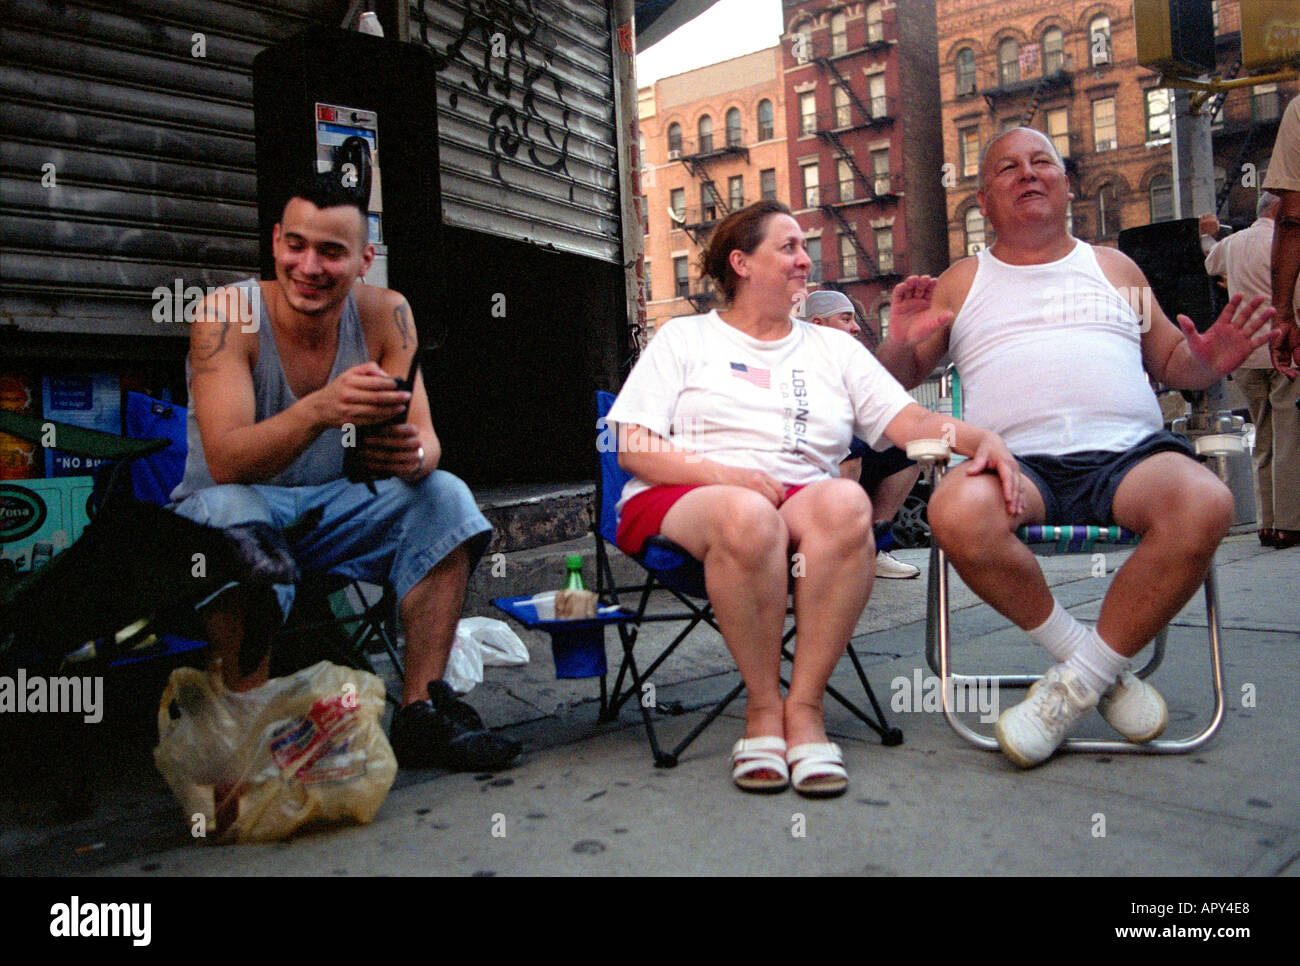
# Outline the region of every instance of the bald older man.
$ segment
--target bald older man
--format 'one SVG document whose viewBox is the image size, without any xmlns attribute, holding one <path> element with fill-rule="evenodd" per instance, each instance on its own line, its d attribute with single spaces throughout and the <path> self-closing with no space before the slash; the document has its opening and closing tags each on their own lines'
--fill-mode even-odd
<svg viewBox="0 0 1300 966">
<path fill-rule="evenodd" d="M 1033 129 L 1015 128 L 992 140 L 982 160 L 978 201 L 997 238 L 991 248 L 956 263 L 937 280 L 914 276 L 895 287 L 890 328 L 877 357 L 906 387 L 917 384 L 948 353 L 964 378 L 966 420 L 1001 434 L 1021 462 L 1025 511 L 1009 515 L 992 476 L 947 474 L 928 505 L 931 530 L 968 586 L 1047 649 L 1056 662 L 1023 702 L 1001 713 L 996 730 L 999 746 L 1018 766 L 1029 767 L 1048 759 L 1083 715 L 1096 706 L 1109 724 L 1130 742 L 1150 741 L 1168 723 L 1165 703 L 1153 687 L 1126 670 L 1130 661 L 1185 604 L 1202 581 L 1233 516 L 1233 496 L 1219 478 L 1195 460 L 1186 439 L 1166 431 L 1146 373 L 1167 386 L 1199 390 L 1234 369 L 1270 337 L 1260 329 L 1274 313 L 1259 300 L 1235 300 L 1203 335 L 1185 315 L 1176 327 L 1152 300 L 1149 318 L 1139 318 L 1132 306 L 1149 286 L 1137 264 L 1114 249 L 1082 243 L 1067 232 L 1068 178 L 1051 140 Z M 1139 533 L 1143 540 L 1113 578 L 1095 629 L 1081 626 L 1054 598 L 1032 553 L 1014 535 L 1018 526 L 1043 523 L 1119 524 Z"/>
</svg>

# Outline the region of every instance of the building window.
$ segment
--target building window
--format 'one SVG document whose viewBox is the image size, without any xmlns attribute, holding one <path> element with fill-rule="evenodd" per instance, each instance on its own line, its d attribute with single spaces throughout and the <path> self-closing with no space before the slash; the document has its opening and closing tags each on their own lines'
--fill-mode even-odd
<svg viewBox="0 0 1300 966">
<path fill-rule="evenodd" d="M 700 191 L 701 207 L 701 222 L 709 222 L 717 219 L 717 204 L 718 200 L 715 188 L 712 182 L 708 182 L 701 185 Z"/>
<path fill-rule="evenodd" d="M 974 255 L 985 248 L 985 227 L 983 215 L 978 207 L 971 207 L 966 213 L 964 219 L 965 249 L 966 255 Z"/>
<path fill-rule="evenodd" d="M 701 117 L 698 122 L 698 144 L 697 151 L 700 153 L 706 153 L 712 151 L 713 147 L 713 126 L 711 116 L 706 114 Z"/>
<path fill-rule="evenodd" d="M 1115 99 L 1111 97 L 1093 101 L 1092 106 L 1095 152 L 1114 150 L 1117 146 L 1117 134 L 1115 114 Z"/>
<path fill-rule="evenodd" d="M 854 176 L 851 164 L 847 158 L 838 158 L 837 163 L 837 191 L 835 199 L 841 202 L 851 201 L 855 199 Z"/>
<path fill-rule="evenodd" d="M 807 135 L 814 134 L 816 130 L 816 105 L 814 92 L 808 91 L 799 94 L 800 128 L 801 135 Z"/>
<path fill-rule="evenodd" d="M 1276 83 L 1264 83 L 1252 88 L 1252 116 L 1254 121 L 1259 122 L 1276 121 L 1281 115 L 1281 103 L 1279 91 Z"/>
<path fill-rule="evenodd" d="M 999 124 L 999 134 L 1012 130 L 1020 126 L 1023 115 L 1014 115 L 1002 119 Z"/>
<path fill-rule="evenodd" d="M 803 181 L 803 196 L 805 208 L 811 208 L 820 206 L 819 177 L 818 162 L 801 165 L 801 170 Z"/>
<path fill-rule="evenodd" d="M 891 303 L 889 301 L 885 301 L 880 304 L 878 311 L 879 338 L 882 343 L 887 336 L 889 327 Z"/>
<path fill-rule="evenodd" d="M 870 100 L 871 117 L 878 119 L 887 117 L 889 113 L 886 92 L 886 80 L 884 74 L 876 74 L 868 78 L 868 92 Z"/>
<path fill-rule="evenodd" d="M 976 67 L 974 51 L 968 47 L 963 47 L 958 51 L 956 59 L 956 95 L 961 95 L 974 93 L 976 89 Z"/>
<path fill-rule="evenodd" d="M 973 177 L 979 174 L 980 139 L 977 127 L 970 127 L 958 131 L 961 168 L 963 177 Z"/>
<path fill-rule="evenodd" d="M 773 106 L 770 100 L 765 99 L 759 102 L 757 110 L 757 140 L 762 141 L 772 139 L 774 134 Z"/>
<path fill-rule="evenodd" d="M 682 129 L 680 124 L 674 122 L 669 126 L 667 135 L 669 159 L 676 158 L 680 156 L 682 152 Z"/>
<path fill-rule="evenodd" d="M 1211 0 L 1212 23 L 1214 31 L 1217 35 L 1220 27 L 1219 12 L 1219 4 L 1218 0 Z"/>
<path fill-rule="evenodd" d="M 850 279 L 858 277 L 858 262 L 856 249 L 853 238 L 848 232 L 839 234 L 839 249 L 840 263 L 838 279 Z"/>
<path fill-rule="evenodd" d="M 1047 133 L 1057 151 L 1063 159 L 1069 157 L 1068 108 L 1049 109 L 1045 114 Z"/>
<path fill-rule="evenodd" d="M 727 111 L 725 117 L 726 137 L 728 146 L 739 146 L 742 142 L 741 117 L 739 109 L 733 107 Z"/>
<path fill-rule="evenodd" d="M 760 170 L 760 194 L 762 199 L 775 199 L 777 196 L 776 183 L 776 172 L 774 168 Z"/>
<path fill-rule="evenodd" d="M 831 32 L 831 51 L 833 56 L 846 53 L 848 49 L 847 36 L 847 15 L 841 10 L 832 15 L 830 20 Z"/>
<path fill-rule="evenodd" d="M 878 2 L 873 2 L 867 5 L 865 16 L 867 37 L 867 43 L 878 43 L 884 41 L 883 13 L 882 4 Z"/>
<path fill-rule="evenodd" d="M 874 229 L 878 269 L 883 274 L 893 273 L 894 268 L 893 232 L 891 226 Z"/>
<path fill-rule="evenodd" d="M 644 276 L 643 274 L 645 299 L 647 303 L 653 301 L 652 286 L 652 267 L 650 259 L 644 259 Z"/>
<path fill-rule="evenodd" d="M 1072 204 L 1072 200 L 1067 200 L 1066 225 L 1066 229 L 1067 235 L 1073 236 L 1074 230 Z"/>
<path fill-rule="evenodd" d="M 1112 63 L 1110 22 L 1107 16 L 1096 16 L 1090 21 L 1088 31 L 1090 64 L 1095 67 Z"/>
<path fill-rule="evenodd" d="M 874 149 L 870 154 L 872 169 L 874 194 L 880 196 L 892 193 L 892 187 L 890 173 L 890 157 L 888 148 Z"/>
<path fill-rule="evenodd" d="M 648 200 L 648 196 L 642 194 L 641 199 L 641 209 L 643 225 L 643 231 L 646 235 L 650 233 L 649 215 Z"/>
<path fill-rule="evenodd" d="M 1001 41 L 998 46 L 999 86 L 1006 86 L 1020 81 L 1019 44 L 1015 39 L 1009 37 Z"/>
<path fill-rule="evenodd" d="M 644 132 L 639 130 L 638 133 L 638 151 L 639 167 L 645 167 L 645 137 Z"/>
<path fill-rule="evenodd" d="M 833 96 L 835 127 L 840 128 L 851 126 L 852 121 L 850 96 L 847 87 L 840 85 L 835 85 L 832 89 Z"/>
<path fill-rule="evenodd" d="M 1148 143 L 1169 138 L 1171 129 L 1170 110 L 1170 93 L 1168 88 L 1157 88 L 1145 91 L 1146 127 L 1146 139 Z"/>
<path fill-rule="evenodd" d="M 812 24 L 811 20 L 805 20 L 796 27 L 792 51 L 797 62 L 801 64 L 808 62 L 812 55 Z"/>
<path fill-rule="evenodd" d="M 670 206 L 675 222 L 679 225 L 684 220 L 685 214 L 685 188 L 675 188 L 670 190 Z"/>
<path fill-rule="evenodd" d="M 822 281 L 822 262 L 821 241 L 820 237 L 806 239 L 806 251 L 812 263 L 808 279 L 808 283 L 818 283 Z"/>
<path fill-rule="evenodd" d="M 685 298 L 689 293 L 688 258 L 684 256 L 678 256 L 673 259 L 675 290 L 675 298 Z"/>
<path fill-rule="evenodd" d="M 1120 227 L 1119 208 L 1115 189 L 1112 184 L 1106 183 L 1099 187 L 1097 194 L 1097 238 L 1105 238 L 1118 233 Z"/>
<path fill-rule="evenodd" d="M 1042 39 L 1043 74 L 1047 76 L 1065 68 L 1063 31 L 1057 27 L 1050 27 L 1044 33 Z"/>
<path fill-rule="evenodd" d="M 744 198 L 743 175 L 737 175 L 728 177 L 728 207 L 732 212 L 744 207 Z"/>
<path fill-rule="evenodd" d="M 1151 180 L 1149 189 L 1150 197 L 1150 219 L 1151 223 L 1174 220 L 1172 181 L 1171 175 L 1160 174 Z"/>
</svg>

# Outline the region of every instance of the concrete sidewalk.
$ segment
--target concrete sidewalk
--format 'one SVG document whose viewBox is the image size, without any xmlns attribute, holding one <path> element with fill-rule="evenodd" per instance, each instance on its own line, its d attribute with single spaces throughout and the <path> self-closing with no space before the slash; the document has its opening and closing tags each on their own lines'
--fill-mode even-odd
<svg viewBox="0 0 1300 966">
<path fill-rule="evenodd" d="M 1300 550 L 1265 550 L 1247 533 L 1224 541 L 1218 560 L 1229 712 L 1218 737 L 1187 756 L 1063 755 L 1029 773 L 961 741 L 938 712 L 886 712 L 905 733 L 904 745 L 887 749 L 834 702 L 827 702 L 829 729 L 844 748 L 852 785 L 846 797 L 824 801 L 743 794 L 729 783 L 728 750 L 740 733 L 740 701 L 701 736 L 675 769 L 654 769 L 636 709 L 626 707 L 619 723 L 596 724 L 595 681 L 555 681 L 546 638 L 525 632 L 534 662 L 518 669 L 488 669 L 489 680 L 470 697 L 488 720 L 524 740 L 528 750 L 517 768 L 491 776 L 419 772 L 402 774 L 373 824 L 307 834 L 270 846 L 203 847 L 193 843 L 177 806 L 139 748 L 104 789 L 93 817 L 71 825 L 7 829 L 0 837 L 0 861 L 8 872 L 131 875 L 558 874 L 841 874 L 1300 875 L 1300 735 L 1289 717 L 1300 682 Z M 924 665 L 925 576 L 913 581 L 879 581 L 853 640 L 883 704 Z M 1170 703 L 1170 737 L 1195 733 L 1211 708 L 1203 602 L 1199 594 L 1171 626 L 1168 656 L 1152 679 Z M 702 631 L 657 674 L 657 700 L 683 702 L 686 714 L 659 717 L 662 741 L 669 746 L 739 679 L 719 638 Z M 957 584 L 953 630 L 969 670 L 1042 670 L 1046 655 Z M 1089 556 L 1043 558 L 1050 584 L 1075 614 L 1094 620 L 1110 577 L 1093 577 Z M 1094 714 L 1078 733 L 1106 737 L 1106 725 Z M 858 693 L 846 662 L 832 682 Z M 926 551 L 902 551 L 897 555 L 925 568 Z M 1125 554 L 1112 551 L 1105 560 L 1111 573 Z M 654 625 L 647 635 L 661 639 L 669 628 Z M 1019 692 L 1002 692 L 1002 705 L 1019 700 Z M 608 653 L 614 667 L 617 649 L 611 632 Z"/>
</svg>

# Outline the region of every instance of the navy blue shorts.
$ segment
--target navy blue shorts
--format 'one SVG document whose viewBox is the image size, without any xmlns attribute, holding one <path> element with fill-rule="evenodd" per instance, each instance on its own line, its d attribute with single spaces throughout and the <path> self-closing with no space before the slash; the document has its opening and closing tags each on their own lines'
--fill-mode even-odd
<svg viewBox="0 0 1300 966">
<path fill-rule="evenodd" d="M 1017 457 L 1021 470 L 1036 486 L 1043 498 L 1046 512 L 1044 524 L 1110 525 L 1115 522 L 1111 513 L 1115 493 L 1126 474 L 1144 459 L 1161 452 L 1173 451 L 1195 458 L 1195 452 L 1185 436 L 1162 430 L 1150 435 L 1128 450 L 1118 452 L 1106 451 L 1083 451 L 1062 456 L 1034 455 Z"/>
<path fill-rule="evenodd" d="M 892 447 L 880 452 L 874 450 L 862 440 L 853 437 L 847 459 L 862 458 L 862 467 L 860 477 L 861 485 L 870 493 L 885 479 L 914 464 L 899 447 Z"/>
</svg>

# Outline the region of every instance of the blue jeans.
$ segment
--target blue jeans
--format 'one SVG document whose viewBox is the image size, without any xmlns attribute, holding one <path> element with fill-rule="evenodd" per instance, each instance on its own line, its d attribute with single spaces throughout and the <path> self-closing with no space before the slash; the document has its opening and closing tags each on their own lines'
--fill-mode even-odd
<svg viewBox="0 0 1300 966">
<path fill-rule="evenodd" d="M 303 574 L 330 573 L 374 583 L 390 583 L 400 601 L 431 570 L 461 544 L 467 544 L 471 570 L 488 544 L 492 531 L 465 483 L 450 473 L 438 469 L 414 485 L 391 479 L 376 481 L 377 495 L 366 487 L 343 479 L 321 485 L 296 487 L 232 484 L 211 486 L 193 494 L 172 509 L 179 514 L 201 524 L 219 528 L 260 521 L 280 530 L 308 511 L 321 506 L 325 512 L 317 528 L 289 548 Z M 287 615 L 294 599 L 294 585 L 277 584 L 274 589 L 283 615 Z M 232 585 L 228 585 L 205 600 L 205 604 Z"/>
</svg>

